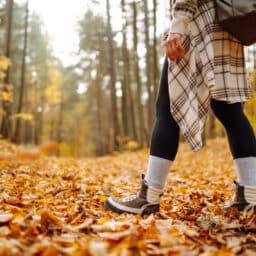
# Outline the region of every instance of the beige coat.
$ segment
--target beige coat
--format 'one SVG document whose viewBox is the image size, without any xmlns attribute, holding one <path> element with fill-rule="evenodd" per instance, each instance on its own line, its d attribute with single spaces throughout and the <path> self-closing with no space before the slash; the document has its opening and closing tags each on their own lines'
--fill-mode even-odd
<svg viewBox="0 0 256 256">
<path fill-rule="evenodd" d="M 192 19 L 186 28 L 183 45 L 185 49 L 185 55 L 182 59 L 175 61 L 169 61 L 168 78 L 170 103 L 171 113 L 178 124 L 186 140 L 191 146 L 193 150 L 201 149 L 202 143 L 201 135 L 203 131 L 210 106 L 210 98 L 225 101 L 231 103 L 247 101 L 250 92 L 248 79 L 245 67 L 244 50 L 240 42 L 228 33 L 223 31 L 219 25 L 214 22 L 215 18 L 214 4 L 212 0 L 198 0 L 198 6 L 197 11 Z"/>
</svg>

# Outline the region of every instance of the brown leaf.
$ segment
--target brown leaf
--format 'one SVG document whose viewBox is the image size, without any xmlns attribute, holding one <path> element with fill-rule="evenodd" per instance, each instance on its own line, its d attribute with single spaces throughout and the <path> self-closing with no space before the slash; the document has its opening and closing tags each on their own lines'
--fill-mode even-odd
<svg viewBox="0 0 256 256">
<path fill-rule="evenodd" d="M 0 220 L 0 255 L 63 255 L 67 256 L 94 255 L 126 256 L 139 255 L 182 255 L 197 256 L 254 255 L 256 239 L 255 228 L 256 218 L 251 208 L 242 213 L 236 210 L 231 211 L 223 216 L 222 209 L 224 203 L 232 198 L 233 194 L 232 181 L 235 177 L 233 170 L 233 161 L 225 141 L 220 139 L 207 141 L 207 145 L 200 153 L 196 154 L 189 149 L 186 144 L 181 143 L 180 149 L 183 154 L 178 154 L 166 183 L 165 189 L 161 202 L 160 212 L 149 216 L 143 216 L 127 214 L 117 214 L 106 210 L 103 204 L 109 193 L 122 197 L 136 193 L 140 188 L 141 170 L 145 170 L 148 156 L 147 149 L 132 153 L 119 154 L 97 158 L 75 159 L 40 156 L 53 151 L 55 146 L 49 144 L 38 148 L 33 152 L 28 152 L 26 148 L 19 148 L 7 143 L 0 144 L 1 152 L 7 152 L 8 156 L 3 158 L 0 162 L 1 172 L 0 189 L 1 193 L 0 205 L 1 209 Z"/>
</svg>

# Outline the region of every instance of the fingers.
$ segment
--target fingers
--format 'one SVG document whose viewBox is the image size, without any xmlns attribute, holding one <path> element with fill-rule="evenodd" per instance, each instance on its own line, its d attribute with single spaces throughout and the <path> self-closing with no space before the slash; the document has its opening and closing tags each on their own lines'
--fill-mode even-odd
<svg viewBox="0 0 256 256">
<path fill-rule="evenodd" d="M 183 57 L 185 52 L 184 48 L 182 46 L 182 36 L 179 34 L 174 34 L 170 33 L 165 43 L 166 53 L 167 56 L 171 61 L 179 59 Z"/>
<path fill-rule="evenodd" d="M 167 45 L 166 43 L 166 53 L 167 57 L 171 60 L 175 60 L 177 57 L 175 53 L 175 50 L 172 44 L 168 43 Z"/>
<path fill-rule="evenodd" d="M 178 44 L 174 41 L 170 41 L 166 46 L 166 53 L 168 57 L 170 57 L 171 60 L 174 60 L 182 58 L 184 55 L 185 50 L 184 49 L 181 45 Z"/>
<path fill-rule="evenodd" d="M 184 56 L 185 50 L 183 46 L 182 45 L 182 39 L 183 38 L 179 37 L 174 39 L 175 41 L 176 49 L 177 53 L 180 57 L 181 58 Z"/>
</svg>

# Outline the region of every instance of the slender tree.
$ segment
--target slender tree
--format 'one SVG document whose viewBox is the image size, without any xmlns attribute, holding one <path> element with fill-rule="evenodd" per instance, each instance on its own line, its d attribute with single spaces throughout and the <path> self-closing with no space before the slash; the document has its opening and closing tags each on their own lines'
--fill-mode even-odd
<svg viewBox="0 0 256 256">
<path fill-rule="evenodd" d="M 111 115 L 112 127 L 111 127 L 113 134 L 112 136 L 113 140 L 113 149 L 116 150 L 119 148 L 118 137 L 120 133 L 118 121 L 117 99 L 116 96 L 116 81 L 115 60 L 114 51 L 113 44 L 114 46 L 113 39 L 113 35 L 111 23 L 110 8 L 109 0 L 106 0 L 107 23 L 107 36 L 108 40 L 109 56 L 109 64 L 108 68 L 109 68 L 110 79 L 110 83 L 111 103 Z"/>
<path fill-rule="evenodd" d="M 155 102 L 157 95 L 158 88 L 159 74 L 159 65 L 158 60 L 157 45 L 158 45 L 156 32 L 157 28 L 157 0 L 153 0 L 153 30 L 154 28 L 153 37 L 153 66 L 152 64 L 153 70 L 153 78 L 154 94 L 153 101 Z"/>
<path fill-rule="evenodd" d="M 82 56 L 81 64 L 88 63 L 80 68 L 83 70 L 82 80 L 87 84 L 87 90 L 83 97 L 87 103 L 86 112 L 90 120 L 92 129 L 87 132 L 87 137 L 94 146 L 93 150 L 97 155 L 106 154 L 113 150 L 113 122 L 111 113 L 112 111 L 112 100 L 108 83 L 110 75 L 109 70 L 109 46 L 107 42 L 108 37 L 107 32 L 107 25 L 105 21 L 101 16 L 95 15 L 90 11 L 88 11 L 80 22 L 79 37 L 80 35 L 80 54 Z M 95 59 L 89 56 L 94 53 Z M 90 26 L 94 23 L 94 27 Z M 116 47 L 115 43 L 112 47 Z"/>
<path fill-rule="evenodd" d="M 26 67 L 27 46 L 28 30 L 29 9 L 29 0 L 27 0 L 26 5 L 25 18 L 24 37 L 24 42 L 22 58 L 21 75 L 20 86 L 18 104 L 17 112 L 19 115 L 22 111 L 24 99 L 24 93 L 26 89 L 25 87 Z M 20 139 L 20 128 L 21 122 L 20 118 L 17 118 L 16 127 L 14 135 L 14 141 L 17 143 L 21 142 Z"/>
<path fill-rule="evenodd" d="M 11 53 L 11 49 L 12 31 L 12 23 L 13 5 L 13 0 L 6 0 L 6 8 L 5 6 L 6 11 L 4 20 L 5 26 L 5 50 L 4 55 L 8 58 L 10 58 Z M 10 80 L 10 69 L 8 68 L 6 72 L 6 77 L 5 75 L 4 81 L 7 85 L 8 84 Z"/>
<path fill-rule="evenodd" d="M 139 65 L 139 58 L 137 48 L 138 50 L 138 41 L 137 14 L 137 4 L 135 0 L 132 2 L 133 16 L 133 30 L 132 28 L 133 34 L 133 52 L 134 70 L 135 80 L 137 85 L 136 92 L 137 90 L 136 100 L 138 121 L 139 141 L 141 146 L 146 142 L 145 129 L 144 115 L 144 111 L 142 103 L 142 93 L 143 89 Z"/>
<path fill-rule="evenodd" d="M 150 42 L 149 31 L 149 15 L 148 0 L 143 0 L 144 14 L 144 21 L 145 37 L 146 57 L 146 85 L 148 97 L 147 106 L 147 116 L 148 120 L 147 135 L 149 139 L 149 132 L 151 129 L 153 121 L 153 109 L 154 103 L 153 105 L 152 91 L 152 87 L 151 60 Z"/>
<path fill-rule="evenodd" d="M 103 135 L 102 116 L 102 97 L 101 80 L 101 76 L 100 72 L 97 72 L 95 82 L 95 90 L 96 108 L 96 117 L 97 123 L 96 121 L 97 129 L 97 135 L 98 135 L 96 139 L 97 139 L 96 144 L 96 153 L 98 156 L 103 155 L 104 150 L 103 139 Z"/>
<path fill-rule="evenodd" d="M 5 56 L 10 59 L 11 57 L 11 48 L 12 28 L 12 22 L 13 4 L 13 0 L 7 0 L 6 3 L 5 27 Z M 3 99 L 2 104 L 4 115 L 2 120 L 1 129 L 1 133 L 4 138 L 10 138 L 11 132 L 11 123 L 10 119 L 11 115 L 11 102 L 8 100 L 4 100 Z M 10 83 L 10 68 L 8 68 L 6 72 L 6 75 L 4 79 L 3 93 L 9 94 L 10 92 L 8 88 L 8 84 Z"/>
<path fill-rule="evenodd" d="M 59 113 L 57 125 L 57 138 L 56 138 L 59 145 L 61 143 L 63 139 L 62 134 L 63 118 L 64 112 L 63 114 L 64 110 L 64 99 L 63 92 L 61 92 L 61 97 L 59 105 Z M 60 156 L 60 151 L 58 147 L 57 155 Z"/>
<path fill-rule="evenodd" d="M 252 47 L 254 48 L 252 48 L 253 62 L 253 67 L 255 71 L 256 69 L 256 44 L 255 43 Z"/>
<path fill-rule="evenodd" d="M 122 70 L 123 71 L 122 78 L 122 97 L 121 101 L 122 105 L 122 120 L 123 134 L 124 136 L 128 136 L 131 134 L 130 129 L 131 118 L 130 117 L 130 112 L 128 111 L 129 107 L 129 101 L 128 97 L 129 97 L 128 93 L 129 81 L 129 69 L 130 71 L 129 63 L 129 59 L 127 47 L 127 40 L 126 33 L 127 35 L 126 27 L 125 6 L 125 1 L 121 0 L 122 20 L 122 63 L 123 61 Z"/>
<path fill-rule="evenodd" d="M 136 140 L 137 142 L 138 138 L 136 126 L 135 110 L 134 105 L 133 92 L 131 87 L 130 66 L 130 59 L 129 52 L 127 46 L 127 26 L 126 5 L 125 0 L 121 0 L 122 14 L 122 26 L 123 44 L 122 48 L 123 56 L 123 64 L 124 82 L 124 86 L 126 97 L 125 103 L 127 104 L 127 109 L 123 114 L 123 121 L 127 122 L 128 119 L 128 126 L 130 123 L 130 133 L 128 133 L 132 139 Z"/>
</svg>

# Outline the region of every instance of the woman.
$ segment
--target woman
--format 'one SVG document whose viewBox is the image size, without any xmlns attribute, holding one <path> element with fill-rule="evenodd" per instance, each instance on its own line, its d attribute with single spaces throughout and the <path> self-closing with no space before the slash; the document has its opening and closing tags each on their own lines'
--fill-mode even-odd
<svg viewBox="0 0 256 256">
<path fill-rule="evenodd" d="M 211 107 L 216 116 L 225 127 L 238 178 L 236 185 L 236 198 L 226 209 L 235 207 L 241 211 L 249 204 L 256 205 L 256 143 L 254 134 L 251 126 L 243 112 L 242 103 L 248 99 L 249 93 L 249 86 L 245 66 L 243 47 L 240 42 L 231 35 L 223 31 L 215 21 L 214 0 L 175 0 L 172 11 L 173 17 L 165 42 L 166 57 L 163 68 L 156 107 L 156 119 L 151 140 L 149 161 L 146 176 L 142 178 L 141 192 L 121 200 L 110 196 L 105 203 L 106 208 L 119 213 L 126 212 L 140 214 L 149 214 L 159 211 L 160 200 L 168 173 L 177 153 L 180 129 L 193 150 L 198 150 L 202 146 L 201 137 L 209 107 Z"/>
</svg>

